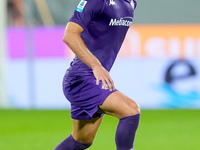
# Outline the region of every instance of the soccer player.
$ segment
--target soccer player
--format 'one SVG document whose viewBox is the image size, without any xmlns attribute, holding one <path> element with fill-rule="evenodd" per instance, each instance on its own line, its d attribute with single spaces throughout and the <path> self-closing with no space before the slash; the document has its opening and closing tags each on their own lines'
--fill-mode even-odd
<svg viewBox="0 0 200 150">
<path fill-rule="evenodd" d="M 58 145 L 54 150 L 81 150 L 86 149 L 91 146 L 98 128 L 100 125 L 104 114 L 112 115 L 119 119 L 119 123 L 116 132 L 115 138 L 117 150 L 133 150 L 133 145 L 136 131 L 139 123 L 140 115 L 140 109 L 137 103 L 117 90 L 112 79 L 109 74 L 109 72 L 115 60 L 129 27 L 132 23 L 134 11 L 137 3 L 134 0 L 132 5 L 130 0 L 81 0 L 65 29 L 63 40 L 76 55 L 66 72 L 63 81 L 63 90 L 66 97 L 71 103 L 71 114 L 73 126 L 72 134 Z"/>
</svg>

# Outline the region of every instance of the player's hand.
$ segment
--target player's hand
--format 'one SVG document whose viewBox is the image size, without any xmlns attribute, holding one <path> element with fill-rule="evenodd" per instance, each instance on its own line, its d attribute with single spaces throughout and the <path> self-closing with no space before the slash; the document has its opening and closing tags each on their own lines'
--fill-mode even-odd
<svg viewBox="0 0 200 150">
<path fill-rule="evenodd" d="M 99 85 L 99 82 L 102 81 L 103 86 L 105 90 L 109 89 L 110 91 L 115 90 L 115 88 L 114 83 L 111 77 L 110 76 L 109 72 L 102 66 L 97 66 L 93 68 L 93 73 L 96 79 L 96 84 Z"/>
</svg>

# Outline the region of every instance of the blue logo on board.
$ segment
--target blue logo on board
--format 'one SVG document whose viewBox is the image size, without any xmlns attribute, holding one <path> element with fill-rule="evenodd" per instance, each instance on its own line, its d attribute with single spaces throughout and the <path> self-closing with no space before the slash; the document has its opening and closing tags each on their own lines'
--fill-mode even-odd
<svg viewBox="0 0 200 150">
<path fill-rule="evenodd" d="M 164 92 L 165 96 L 162 101 L 164 101 L 160 104 L 165 107 L 172 108 L 185 108 L 194 107 L 192 108 L 198 107 L 199 102 L 200 98 L 200 92 L 199 83 L 197 83 L 197 77 L 199 76 L 193 63 L 188 60 L 177 60 L 172 62 L 171 63 L 167 68 L 165 76 L 165 83 L 164 83 L 156 90 L 160 90 L 163 94 Z"/>
</svg>

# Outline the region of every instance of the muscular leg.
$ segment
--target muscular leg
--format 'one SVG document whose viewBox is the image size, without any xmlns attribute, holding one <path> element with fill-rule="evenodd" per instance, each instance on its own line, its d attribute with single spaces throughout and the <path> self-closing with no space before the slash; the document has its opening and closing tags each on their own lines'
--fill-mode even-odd
<svg viewBox="0 0 200 150">
<path fill-rule="evenodd" d="M 113 93 L 109 96 L 107 98 L 104 102 L 100 107 L 100 111 L 104 112 L 105 113 L 116 117 L 119 118 L 119 123 L 116 132 L 115 138 L 117 149 L 118 150 L 133 150 L 133 145 L 136 131 L 139 123 L 140 115 L 140 109 L 137 103 L 132 100 L 123 94 L 118 91 Z"/>
<path fill-rule="evenodd" d="M 103 118 L 103 117 L 100 118 L 98 117 L 95 118 L 90 120 L 78 120 L 72 119 L 73 126 L 73 130 L 72 135 L 71 135 L 59 144 L 54 150 L 82 150 L 87 149 L 90 145 L 91 147 L 92 142 L 94 139 L 96 133 L 100 125 Z"/>
<path fill-rule="evenodd" d="M 135 115 L 140 113 L 140 109 L 138 104 L 134 101 L 125 95 L 118 91 L 116 91 L 107 97 L 107 98 L 101 106 L 99 106 L 100 108 L 99 112 L 114 116 L 120 119 L 124 117 L 129 116 Z"/>
<path fill-rule="evenodd" d="M 117 129 L 116 134 L 116 140 L 117 150 L 129 150 L 133 147 L 133 143 L 135 135 L 139 120 L 139 115 L 140 111 L 139 107 L 136 102 L 135 102 L 126 96 L 119 92 L 115 92 L 108 96 L 108 97 L 100 107 L 100 108 L 99 112 L 108 114 L 116 117 L 120 119 Z M 59 144 L 55 149 L 56 150 L 81 150 L 85 149 L 90 146 L 100 125 L 103 118 L 103 117 L 99 118 L 95 118 L 90 120 L 76 120 L 72 119 L 73 126 L 73 130 L 72 135 Z"/>
<path fill-rule="evenodd" d="M 76 140 L 83 143 L 92 143 L 92 141 L 93 141 L 97 131 L 102 121 L 103 117 L 103 116 L 101 117 L 99 119 L 99 117 L 89 120 L 76 120 L 72 119 L 73 125 L 73 130 L 72 135 L 74 138 Z"/>
</svg>

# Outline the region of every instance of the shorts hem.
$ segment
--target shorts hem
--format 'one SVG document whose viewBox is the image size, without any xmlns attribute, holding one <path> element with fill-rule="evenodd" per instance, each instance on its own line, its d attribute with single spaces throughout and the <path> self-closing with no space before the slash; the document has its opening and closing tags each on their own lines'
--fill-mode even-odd
<svg viewBox="0 0 200 150">
<path fill-rule="evenodd" d="M 94 106 L 94 110 L 92 111 L 91 112 L 83 108 L 81 109 L 88 115 L 81 116 L 75 115 L 71 115 L 72 120 L 73 119 L 80 120 L 89 120 L 97 117 L 101 117 L 105 114 L 104 113 L 100 114 L 97 113 L 99 106 L 102 105 L 108 96 L 117 91 L 119 90 L 116 89 L 112 91 L 110 91 L 104 94 L 104 96 L 101 101 L 98 101 L 100 102 L 95 105 L 97 106 Z M 81 107 L 80 105 L 79 107 Z"/>
</svg>

